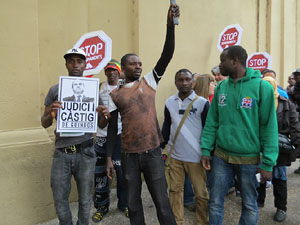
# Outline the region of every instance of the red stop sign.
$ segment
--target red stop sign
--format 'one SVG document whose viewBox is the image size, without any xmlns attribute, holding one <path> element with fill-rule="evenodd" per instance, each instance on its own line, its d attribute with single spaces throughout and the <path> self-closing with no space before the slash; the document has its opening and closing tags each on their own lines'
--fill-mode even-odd
<svg viewBox="0 0 300 225">
<path fill-rule="evenodd" d="M 84 40 L 84 42 L 78 47 L 85 51 L 86 55 L 86 61 L 87 65 L 86 67 L 86 71 L 91 70 L 97 67 L 97 65 L 101 63 L 101 62 L 105 56 L 105 44 L 100 37 L 96 36 L 94 37 L 88 38 Z"/>
<path fill-rule="evenodd" d="M 83 35 L 77 43 L 76 43 L 74 47 L 79 48 L 80 48 L 85 51 L 86 57 L 86 68 L 84 72 L 84 76 L 85 76 L 98 73 L 104 68 L 111 58 L 111 39 L 102 31 L 96 31 L 94 32 L 88 33 Z"/>
<path fill-rule="evenodd" d="M 226 27 L 221 33 L 219 37 L 218 47 L 220 51 L 222 51 L 226 48 L 230 46 L 237 45 L 239 45 L 241 41 L 242 32 L 242 28 L 237 24 L 235 25 L 231 25 Z"/>
<path fill-rule="evenodd" d="M 248 67 L 252 68 L 256 70 L 260 70 L 261 72 L 266 69 L 271 67 L 271 56 L 267 53 L 262 52 L 258 52 L 258 53 L 251 54 L 248 58 L 247 63 L 247 67 Z"/>
</svg>

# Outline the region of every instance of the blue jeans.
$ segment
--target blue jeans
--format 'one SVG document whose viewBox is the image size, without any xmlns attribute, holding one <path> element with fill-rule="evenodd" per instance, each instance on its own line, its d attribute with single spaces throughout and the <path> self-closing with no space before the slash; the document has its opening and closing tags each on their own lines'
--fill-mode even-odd
<svg viewBox="0 0 300 225">
<path fill-rule="evenodd" d="M 209 215 L 210 225 L 222 225 L 224 214 L 224 198 L 228 190 L 231 185 L 235 175 L 236 175 L 238 180 L 241 193 L 242 201 L 242 213 L 239 221 L 239 225 L 256 225 L 258 218 L 257 195 L 256 188 L 258 185 L 256 178 L 256 173 L 259 165 L 246 164 L 248 165 L 232 164 L 228 163 L 214 155 L 213 159 L 211 172 L 210 176 L 210 190 L 209 211 Z"/>
<path fill-rule="evenodd" d="M 97 210 L 104 213 L 108 212 L 109 208 L 110 201 L 109 196 L 109 185 L 108 178 L 106 172 L 106 137 L 97 137 L 95 145 L 94 145 L 97 157 L 95 172 L 95 186 L 94 205 Z M 126 210 L 124 209 L 127 208 L 127 190 L 125 182 L 123 175 L 121 164 L 121 135 L 118 135 L 117 137 L 112 156 L 112 159 L 116 173 L 117 179 L 117 194 L 118 202 L 117 207 L 122 210 Z"/>
<path fill-rule="evenodd" d="M 184 205 L 190 205 L 195 203 L 194 198 L 194 192 L 192 186 L 192 184 L 188 175 L 185 173 L 184 190 Z"/>
<path fill-rule="evenodd" d="M 171 209 L 168 197 L 167 189 L 167 185 L 165 177 L 165 171 L 164 164 L 161 153 L 161 149 L 159 147 L 142 154 L 134 153 L 122 153 L 122 163 L 123 171 L 127 185 L 128 195 L 128 204 L 130 223 L 133 225 L 145 225 L 144 215 L 141 196 L 141 192 L 142 184 L 141 173 L 143 173 L 148 189 L 151 195 L 153 201 L 156 207 L 158 220 L 161 225 L 176 225 L 175 219 Z"/>
<path fill-rule="evenodd" d="M 85 225 L 89 224 L 89 216 L 91 205 L 92 200 L 91 196 L 91 192 L 93 183 L 93 178 L 95 167 L 96 157 L 93 146 L 92 144 L 91 146 L 83 148 L 80 153 L 68 154 L 64 153 L 57 149 L 54 153 L 51 171 L 51 186 L 53 194 L 54 202 L 56 210 L 60 225 L 72 225 L 72 215 L 69 206 L 69 202 L 68 200 L 71 189 L 71 178 L 73 174 L 76 182 L 78 193 L 78 201 L 79 205 L 78 210 L 78 218 L 77 225 Z"/>
</svg>

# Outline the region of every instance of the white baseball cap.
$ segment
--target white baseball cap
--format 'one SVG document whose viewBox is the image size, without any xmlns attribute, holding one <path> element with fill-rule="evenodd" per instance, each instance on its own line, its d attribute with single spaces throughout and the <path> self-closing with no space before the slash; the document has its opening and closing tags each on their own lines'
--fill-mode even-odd
<svg viewBox="0 0 300 225">
<path fill-rule="evenodd" d="M 292 73 L 292 74 L 299 73 L 300 73 L 300 68 L 298 68 L 293 72 Z"/>
<path fill-rule="evenodd" d="M 86 58 L 85 52 L 81 49 L 79 48 L 72 48 L 68 50 L 64 56 L 65 60 L 66 59 L 71 55 L 79 55 L 83 57 L 85 60 Z"/>
</svg>

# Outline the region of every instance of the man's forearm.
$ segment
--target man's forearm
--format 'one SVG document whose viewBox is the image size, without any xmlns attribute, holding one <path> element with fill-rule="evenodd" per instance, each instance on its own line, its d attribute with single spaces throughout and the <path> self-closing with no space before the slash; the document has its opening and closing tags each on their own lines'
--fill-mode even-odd
<svg viewBox="0 0 300 225">
<path fill-rule="evenodd" d="M 111 118 L 108 125 L 107 136 L 107 153 L 106 151 L 107 157 L 111 157 L 114 149 L 115 142 L 116 142 L 118 126 L 118 111 L 116 110 L 112 112 L 111 113 Z"/>
<path fill-rule="evenodd" d="M 51 126 L 53 122 L 53 117 L 51 116 L 51 112 L 47 109 L 45 109 L 45 111 L 41 119 L 41 123 L 44 128 L 47 128 Z"/>
<path fill-rule="evenodd" d="M 170 113 L 167 107 L 165 105 L 164 114 L 164 119 L 162 129 L 162 135 L 164 140 L 165 141 L 160 144 L 161 148 L 165 148 L 165 145 L 168 143 L 170 134 L 171 120 Z"/>
</svg>

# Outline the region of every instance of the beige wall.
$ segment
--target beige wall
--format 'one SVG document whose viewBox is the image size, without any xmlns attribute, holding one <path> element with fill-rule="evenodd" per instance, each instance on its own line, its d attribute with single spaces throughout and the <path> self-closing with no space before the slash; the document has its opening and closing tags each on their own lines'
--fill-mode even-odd
<svg viewBox="0 0 300 225">
<path fill-rule="evenodd" d="M 161 84 L 158 90 L 157 105 L 158 116 L 160 121 L 163 119 L 163 114 L 164 102 L 168 97 L 176 92 L 174 84 L 174 75 L 180 68 L 188 68 L 193 72 L 206 73 L 210 73 L 211 68 L 218 64 L 220 52 L 217 47 L 220 32 L 227 26 L 231 24 L 239 24 L 243 29 L 243 36 L 241 44 L 250 52 L 256 52 L 256 1 L 245 1 L 227 0 L 226 3 L 229 6 L 225 9 L 221 5 L 222 1 L 208 1 L 190 0 L 188 5 L 183 1 L 177 1 L 181 6 L 181 17 L 179 21 L 180 25 L 176 29 L 176 44 L 174 57 L 169 67 L 166 72 L 166 76 L 162 79 Z M 142 57 L 145 52 L 146 61 L 156 62 L 159 56 L 161 51 L 165 33 L 165 21 L 161 24 L 153 23 L 141 27 L 145 37 L 147 29 L 152 29 L 158 36 L 150 39 L 159 40 L 156 48 L 155 43 L 150 43 L 146 38 L 141 38 L 140 53 Z M 159 12 L 162 16 L 163 21 L 166 17 L 165 10 L 168 6 L 166 2 L 164 7 L 159 8 Z M 147 14 L 140 21 L 151 20 L 152 15 Z M 157 0 L 155 1 L 157 4 L 161 1 Z M 151 6 L 154 9 L 155 4 Z M 251 21 L 249 18 L 253 18 Z M 151 48 L 148 48 L 149 44 Z M 151 54 L 148 54 L 149 50 Z"/>
<path fill-rule="evenodd" d="M 54 218 L 55 214 L 50 186 L 50 171 L 53 148 L 53 132 L 54 126 L 46 130 L 40 126 L 40 118 L 44 108 L 43 102 L 50 86 L 56 84 L 60 75 L 67 75 L 64 63 L 63 55 L 84 33 L 102 29 L 112 38 L 114 47 L 112 51 L 113 57 L 119 59 L 123 53 L 136 50 L 137 46 L 133 40 L 136 39 L 133 30 L 135 23 L 133 23 L 134 5 L 131 1 L 118 1 L 118 4 L 113 4 L 108 0 L 97 1 L 61 0 L 30 0 L 26 1 L 18 0 L 14 1 L 0 0 L 1 5 L 0 12 L 0 43 L 2 67 L 1 73 L 2 83 L 0 92 L 1 96 L 0 100 L 2 112 L 0 119 L 0 185 L 1 189 L 0 198 L 2 203 L 0 207 L 0 214 L 6 216 L 0 220 L 0 224 L 20 224 L 29 225 Z M 73 190 L 70 197 L 71 201 L 76 200 L 76 188 L 73 184 Z M 104 78 L 103 73 L 98 77 Z M 122 45 L 116 45 L 119 41 Z"/>
<path fill-rule="evenodd" d="M 39 126 L 39 117 L 40 113 L 39 102 L 39 96 L 40 92 L 39 83 L 39 54 L 37 16 L 37 3 L 35 0 L 23 1 L 19 0 L 17 1 L 5 1 L 5 4 L 1 4 L 0 14 L 1 22 L 0 48 L 1 50 L 1 77 L 2 81 L 1 90 L 1 97 L 0 101 L 2 114 L 0 119 L 1 129 L 13 129 L 33 127 Z"/>
<path fill-rule="evenodd" d="M 49 181 L 50 177 L 51 156 L 53 151 L 53 126 L 45 131 L 40 125 L 40 119 L 43 108 L 43 101 L 50 86 L 58 82 L 59 75 L 67 75 L 64 64 L 63 55 L 67 49 L 71 48 L 84 33 L 99 30 L 105 31 L 112 39 L 112 57 L 119 60 L 125 53 L 134 52 L 140 55 L 145 73 L 152 69 L 160 56 L 165 37 L 168 1 L 154 0 L 51 0 L 0 0 L 1 5 L 0 12 L 1 85 L 0 94 L 1 113 L 0 122 L 0 176 L 1 198 L 0 215 L 7 215 L 1 219 L 0 224 L 33 224 L 55 217 Z M 217 45 L 219 34 L 227 25 L 238 23 L 243 29 L 242 44 L 250 54 L 257 51 L 268 51 L 272 57 L 272 68 L 277 71 L 279 84 L 286 86 L 287 76 L 299 65 L 300 55 L 300 17 L 296 16 L 300 9 L 300 0 L 229 0 L 225 1 L 217 0 L 176 0 L 181 7 L 180 25 L 176 29 L 176 47 L 174 56 L 159 87 L 156 102 L 159 120 L 163 120 L 163 109 L 166 98 L 175 93 L 174 74 L 178 69 L 187 68 L 194 72 L 209 73 L 211 68 L 219 63 L 219 52 Z M 71 194 L 71 200 L 76 200 L 76 188 Z M 97 77 L 105 79 L 102 71 Z"/>
</svg>

